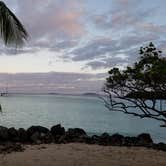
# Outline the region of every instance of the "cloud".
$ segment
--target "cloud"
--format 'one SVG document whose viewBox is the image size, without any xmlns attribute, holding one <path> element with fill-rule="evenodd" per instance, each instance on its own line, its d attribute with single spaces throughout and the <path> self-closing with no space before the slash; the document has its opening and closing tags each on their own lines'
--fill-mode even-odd
<svg viewBox="0 0 166 166">
<path fill-rule="evenodd" d="M 46 0 L 36 0 L 35 2 L 32 0 L 27 1 L 25 0 L 20 0 L 18 4 L 18 15 L 22 16 L 22 18 L 29 29 L 30 33 L 38 38 L 44 36 L 52 38 L 52 37 L 64 35 L 68 37 L 72 37 L 74 36 L 81 35 L 84 31 L 84 29 L 80 21 L 80 17 L 82 16 L 82 5 L 81 0 L 79 4 L 76 0 L 67 0 L 69 1 L 61 0 L 56 0 L 54 1 L 50 0 L 44 1 Z"/>
<path fill-rule="evenodd" d="M 97 39 L 96 41 L 96 37 L 92 40 L 87 43 L 86 45 L 76 49 L 72 51 L 73 57 L 72 55 L 72 60 L 77 61 L 89 61 L 86 63 L 86 67 L 90 67 L 94 70 L 112 67 L 118 65 L 124 66 L 127 64 L 135 63 L 134 62 L 139 57 L 138 51 L 140 46 L 149 44 L 151 41 L 161 48 L 163 45 L 162 50 L 165 50 L 165 45 L 160 43 L 161 39 L 166 37 L 166 24 L 157 23 L 156 20 L 157 15 L 161 15 L 161 7 L 163 3 L 162 1 L 158 2 L 157 4 L 153 1 L 152 3 L 148 3 L 144 0 L 139 1 L 135 0 L 112 0 L 112 7 L 108 11 L 99 14 L 95 14 L 91 16 L 91 22 L 94 27 L 92 27 L 102 34 L 103 38 Z M 122 55 L 126 58 L 120 58 L 120 55 Z"/>
<path fill-rule="evenodd" d="M 145 10 L 142 6 L 144 5 L 140 2 L 144 2 L 141 0 L 142 1 L 130 0 L 113 0 L 113 8 L 106 12 L 99 15 L 93 15 L 92 17 L 92 21 L 97 28 L 106 29 L 111 29 L 112 31 L 116 31 L 123 30 L 123 31 L 127 29 L 134 30 L 141 25 L 147 23 L 147 19 L 151 18 L 159 9 L 159 8 L 155 6 L 156 7 L 145 8 Z"/>
<path fill-rule="evenodd" d="M 115 57 L 102 59 L 102 61 L 99 61 L 95 60 L 87 63 L 86 65 L 87 67 L 91 67 L 91 69 L 95 70 L 105 68 L 111 68 L 117 66 L 117 67 L 121 66 L 122 67 L 129 62 L 127 58 L 125 60 L 124 58 L 119 56 L 119 57 L 117 56 Z"/>
<path fill-rule="evenodd" d="M 16 14 L 27 28 L 31 36 L 28 43 L 29 43 L 24 49 L 18 50 L 17 54 L 34 53 L 46 49 L 49 53 L 55 52 L 55 56 L 63 62 L 67 61 L 72 63 L 84 65 L 83 69 L 90 68 L 93 70 L 104 69 L 114 66 L 120 65 L 122 66 L 133 63 L 138 57 L 138 50 L 140 46 L 147 44 L 152 41 L 163 50 L 165 50 L 166 25 L 163 18 L 165 9 L 164 7 L 166 3 L 161 0 L 156 1 L 152 0 L 150 3 L 145 0 L 111 0 L 110 8 L 107 10 L 101 9 L 104 5 L 100 7 L 96 4 L 97 0 L 92 2 L 93 8 L 101 12 L 96 12 L 86 5 L 90 4 L 83 0 L 37 0 L 34 1 L 30 0 L 12 0 L 14 1 L 5 0 L 6 4 L 14 10 Z M 9 49 L 4 52 L 4 48 L 0 48 L 2 54 L 13 55 L 15 50 Z M 52 58 L 53 60 L 50 60 L 50 64 L 57 64 L 52 62 L 56 58 Z"/>
<path fill-rule="evenodd" d="M 116 41 L 112 40 L 109 38 L 97 38 L 93 40 L 88 43 L 83 47 L 77 48 L 70 53 L 71 54 L 73 55 L 72 60 L 75 61 L 81 61 L 94 59 L 100 57 L 105 56 L 105 54 L 110 52 L 111 51 L 116 50 L 117 46 L 116 45 Z"/>
<path fill-rule="evenodd" d="M 139 35 L 132 34 L 128 36 L 123 36 L 117 40 L 113 40 L 109 38 L 97 38 L 92 41 L 89 42 L 84 46 L 76 49 L 71 52 L 73 61 L 86 61 L 86 67 L 90 66 L 93 70 L 105 68 L 108 68 L 119 65 L 124 65 L 133 63 L 137 58 L 139 55 L 138 53 L 139 47 L 145 44 L 149 44 L 150 41 L 154 41 L 160 37 L 157 35 L 147 33 L 149 34 Z"/>
<path fill-rule="evenodd" d="M 92 92 L 100 92 L 102 87 L 105 80 L 106 74 L 87 74 L 73 73 L 52 72 L 48 73 L 27 73 L 11 74 L 1 73 L 0 76 L 0 90 L 1 92 L 5 91 L 6 87 L 8 87 L 9 92 L 18 92 L 25 93 L 23 92 L 30 93 L 59 93 L 74 93 L 79 94 L 77 93 Z"/>
<path fill-rule="evenodd" d="M 53 51 L 59 51 L 72 48 L 76 46 L 78 43 L 78 41 L 76 40 L 60 40 L 62 41 L 57 41 L 53 47 L 50 47 L 50 50 Z"/>
<path fill-rule="evenodd" d="M 10 9 L 15 11 L 17 16 L 25 26 L 30 36 L 29 40 L 27 43 L 27 47 L 34 48 L 34 49 L 38 48 L 42 49 L 43 48 L 51 48 L 66 49 L 74 46 L 68 41 L 74 40 L 76 45 L 77 39 L 86 33 L 84 25 L 82 21 L 82 17 L 84 13 L 83 1 L 81 0 L 79 2 L 76 0 L 53 0 L 55 1 L 49 0 L 22 0 L 12 1 L 6 0 L 5 2 Z"/>
</svg>

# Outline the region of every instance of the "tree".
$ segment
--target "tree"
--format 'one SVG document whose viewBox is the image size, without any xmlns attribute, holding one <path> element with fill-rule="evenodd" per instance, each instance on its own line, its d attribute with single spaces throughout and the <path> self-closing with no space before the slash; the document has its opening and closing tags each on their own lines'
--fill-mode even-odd
<svg viewBox="0 0 166 166">
<path fill-rule="evenodd" d="M 142 118 L 149 118 L 164 122 L 164 127 L 166 124 L 166 106 L 164 109 L 162 101 L 166 99 L 166 58 L 161 56 L 162 52 L 155 47 L 152 42 L 146 47 L 141 47 L 139 52 L 140 56 L 139 61 L 132 66 L 128 66 L 125 70 L 121 70 L 118 68 L 113 68 L 108 72 L 109 76 L 106 80 L 104 87 L 104 91 L 107 97 L 104 98 L 105 106 L 111 111 L 119 111 L 128 114 L 136 116 Z"/>
<path fill-rule="evenodd" d="M 8 7 L 6 6 L 4 2 L 0 1 L 0 35 L 2 38 L 5 44 L 5 45 L 9 46 L 14 45 L 15 47 L 20 46 L 22 45 L 27 38 L 28 37 L 28 33 L 26 31 L 24 27 L 21 23 Z"/>
</svg>

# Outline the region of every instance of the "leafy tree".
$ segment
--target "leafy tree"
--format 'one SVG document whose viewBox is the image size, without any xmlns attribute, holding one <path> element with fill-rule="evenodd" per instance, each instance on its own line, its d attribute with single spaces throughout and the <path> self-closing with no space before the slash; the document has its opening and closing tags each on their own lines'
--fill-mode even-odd
<svg viewBox="0 0 166 166">
<path fill-rule="evenodd" d="M 166 106 L 164 109 L 162 101 L 166 99 L 166 58 L 161 56 L 162 52 L 155 47 L 152 42 L 146 47 L 141 47 L 139 52 L 140 56 L 139 61 L 132 66 L 128 66 L 125 70 L 121 70 L 118 68 L 114 68 L 109 71 L 109 76 L 106 80 L 104 87 L 104 91 L 108 98 L 104 98 L 105 106 L 111 111 L 119 111 L 124 113 L 129 114 L 142 118 L 149 118 L 164 122 L 164 127 L 166 124 Z"/>
<path fill-rule="evenodd" d="M 26 31 L 24 27 L 18 19 L 12 12 L 5 4 L 4 2 L 0 1 L 0 35 L 2 38 L 5 44 L 5 45 L 10 46 L 10 45 L 21 46 L 27 38 L 28 37 L 28 33 Z"/>
</svg>

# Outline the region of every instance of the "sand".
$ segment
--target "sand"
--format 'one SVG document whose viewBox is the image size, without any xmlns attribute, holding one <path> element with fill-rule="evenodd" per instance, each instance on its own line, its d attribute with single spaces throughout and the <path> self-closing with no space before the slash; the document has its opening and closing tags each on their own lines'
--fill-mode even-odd
<svg viewBox="0 0 166 166">
<path fill-rule="evenodd" d="M 57 144 L 44 145 L 26 146 L 26 150 L 23 152 L 13 152 L 9 154 L 0 154 L 0 166 L 166 166 L 166 152 L 159 151 L 155 150 L 137 147 L 115 147 L 107 146 L 91 145 L 75 143 L 69 144 L 61 144 L 57 145 Z"/>
</svg>

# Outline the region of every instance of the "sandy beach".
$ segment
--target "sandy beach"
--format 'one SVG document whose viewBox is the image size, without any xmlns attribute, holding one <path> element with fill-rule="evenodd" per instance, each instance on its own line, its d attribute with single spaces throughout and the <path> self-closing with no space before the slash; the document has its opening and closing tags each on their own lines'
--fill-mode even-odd
<svg viewBox="0 0 166 166">
<path fill-rule="evenodd" d="M 23 152 L 13 152 L 9 154 L 0 154 L 0 166 L 19 166 L 17 165 L 24 166 L 94 166 L 92 165 L 99 166 L 107 166 L 109 165 L 118 166 L 166 166 L 166 152 L 158 151 L 150 149 L 139 147 L 117 147 L 107 146 L 91 145 L 76 143 L 69 144 L 64 144 L 36 145 L 32 146 L 28 145 L 25 146 L 26 150 Z"/>
</svg>

